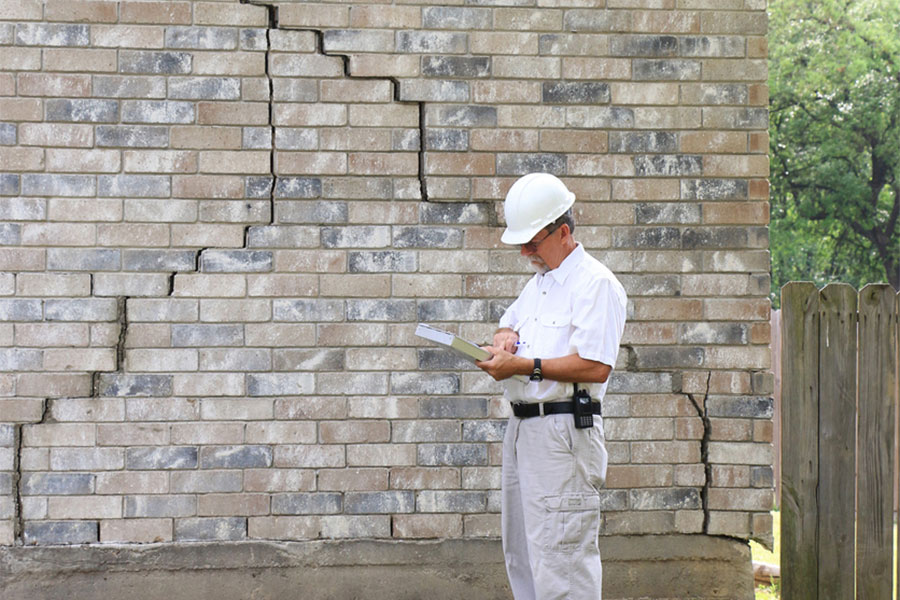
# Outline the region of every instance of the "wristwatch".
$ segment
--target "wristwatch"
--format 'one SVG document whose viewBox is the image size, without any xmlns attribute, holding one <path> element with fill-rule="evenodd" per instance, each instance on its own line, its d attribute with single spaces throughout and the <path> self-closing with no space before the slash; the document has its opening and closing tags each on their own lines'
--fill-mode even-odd
<svg viewBox="0 0 900 600">
<path fill-rule="evenodd" d="M 529 378 L 533 382 L 541 382 L 544 378 L 542 374 L 541 363 L 541 358 L 533 358 L 534 363 L 533 370 Z"/>
</svg>

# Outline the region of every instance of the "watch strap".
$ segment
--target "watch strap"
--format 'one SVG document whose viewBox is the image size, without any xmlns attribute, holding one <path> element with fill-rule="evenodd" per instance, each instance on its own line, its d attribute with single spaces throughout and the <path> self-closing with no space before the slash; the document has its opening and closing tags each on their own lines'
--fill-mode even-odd
<svg viewBox="0 0 900 600">
<path fill-rule="evenodd" d="M 534 364 L 532 372 L 529 378 L 531 382 L 532 381 L 537 382 L 543 381 L 543 377 L 540 358 L 533 358 Z"/>
</svg>

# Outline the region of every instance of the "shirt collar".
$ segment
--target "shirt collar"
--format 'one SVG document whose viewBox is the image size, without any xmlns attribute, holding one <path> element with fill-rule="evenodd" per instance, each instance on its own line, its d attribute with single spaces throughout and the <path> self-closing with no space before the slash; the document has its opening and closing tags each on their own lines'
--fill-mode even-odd
<svg viewBox="0 0 900 600">
<path fill-rule="evenodd" d="M 574 249 L 562 262 L 556 269 L 548 271 L 547 275 L 551 275 L 558 284 L 563 285 L 570 273 L 581 263 L 585 256 L 585 251 L 580 241 Z"/>
</svg>

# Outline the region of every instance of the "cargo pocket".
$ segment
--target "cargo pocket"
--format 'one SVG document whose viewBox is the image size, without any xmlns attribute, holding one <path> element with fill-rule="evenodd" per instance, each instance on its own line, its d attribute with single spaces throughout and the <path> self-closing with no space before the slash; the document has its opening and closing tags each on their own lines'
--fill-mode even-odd
<svg viewBox="0 0 900 600">
<path fill-rule="evenodd" d="M 547 550 L 558 552 L 572 552 L 593 542 L 599 533 L 599 495 L 574 493 L 549 496 L 544 497 L 544 508 L 546 513 L 544 521 L 544 545 Z"/>
<path fill-rule="evenodd" d="M 591 485 L 599 491 L 604 486 L 606 478 L 608 465 L 608 453 L 605 447 L 605 441 L 602 431 L 602 417 L 598 426 L 597 422 L 590 431 L 591 450 L 590 463 L 590 472 L 589 476 Z M 595 419 L 600 418 L 595 415 Z"/>
</svg>

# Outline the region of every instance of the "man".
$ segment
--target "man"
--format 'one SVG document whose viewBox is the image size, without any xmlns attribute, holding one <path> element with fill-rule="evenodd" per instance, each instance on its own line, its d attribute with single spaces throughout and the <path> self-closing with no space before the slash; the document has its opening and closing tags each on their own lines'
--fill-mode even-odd
<svg viewBox="0 0 900 600">
<path fill-rule="evenodd" d="M 602 572 L 598 542 L 600 513 L 598 491 L 605 481 L 607 458 L 600 408 L 609 375 L 614 365 L 625 323 L 626 293 L 616 277 L 572 238 L 574 196 L 558 178 L 546 173 L 532 173 L 517 180 L 508 192 L 504 204 L 507 227 L 501 239 L 505 244 L 518 245 L 537 273 L 503 315 L 489 350 L 493 358 L 475 364 L 505 385 L 505 396 L 514 407 L 503 442 L 502 489 L 502 539 L 508 574 L 515 600 L 600 599 Z M 573 398 L 575 388 L 590 391 L 591 403 L 582 398 L 581 404 L 588 412 L 576 410 Z M 527 375 L 531 381 L 523 384 L 512 375 Z"/>
</svg>

